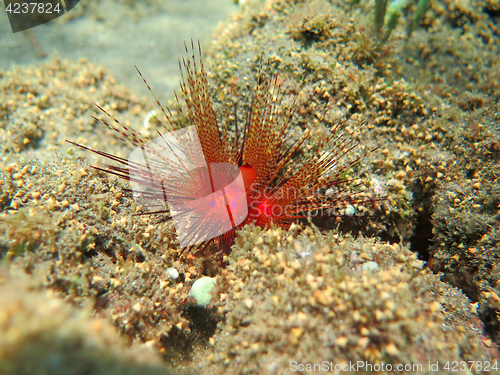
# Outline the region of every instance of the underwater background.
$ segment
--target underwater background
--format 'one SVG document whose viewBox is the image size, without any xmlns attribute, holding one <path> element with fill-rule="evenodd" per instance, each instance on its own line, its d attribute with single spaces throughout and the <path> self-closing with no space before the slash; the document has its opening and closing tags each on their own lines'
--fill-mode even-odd
<svg viewBox="0 0 500 375">
<path fill-rule="evenodd" d="M 13 34 L 3 5 L 0 17 L 0 374 L 97 374 L 234 373 L 238 374 L 349 373 L 499 373 L 500 317 L 500 193 L 498 160 L 500 156 L 500 4 L 497 0 L 363 1 L 219 1 L 183 0 L 175 1 L 87 0 L 57 20 Z M 288 230 L 249 225 L 239 231 L 231 253 L 221 260 L 181 253 L 172 224 L 134 215 L 138 206 L 121 192 L 128 184 L 90 166 L 99 161 L 91 154 L 70 146 L 65 139 L 127 158 L 133 148 L 91 116 L 102 118 L 94 103 L 145 136 L 154 136 L 160 127 L 150 113 L 159 109 L 134 66 L 140 70 L 158 99 L 173 109 L 180 76 L 178 62 L 193 39 L 200 42 L 215 110 L 221 122 L 235 107 L 243 118 L 263 66 L 282 81 L 282 96 L 296 99 L 296 111 L 287 141 L 296 140 L 309 125 L 322 120 L 295 158 L 298 164 L 311 157 L 315 148 L 337 123 L 361 144 L 347 158 L 364 157 L 348 174 L 360 179 L 375 204 L 357 204 L 338 218 L 314 223 L 329 230 L 297 224 Z M 216 281 L 216 288 L 206 293 L 209 304 L 199 303 L 191 291 L 194 283 L 206 276 Z M 365 156 L 363 149 L 379 148 Z"/>
</svg>

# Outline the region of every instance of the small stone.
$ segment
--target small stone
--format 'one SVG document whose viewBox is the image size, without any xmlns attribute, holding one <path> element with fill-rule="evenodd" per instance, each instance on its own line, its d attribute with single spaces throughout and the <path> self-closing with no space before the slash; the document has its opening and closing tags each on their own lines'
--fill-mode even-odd
<svg viewBox="0 0 500 375">
<path fill-rule="evenodd" d="M 353 319 L 355 322 L 359 322 L 361 319 L 361 315 L 358 310 L 355 310 L 353 313 Z"/>
<path fill-rule="evenodd" d="M 103 279 L 104 278 L 98 275 L 94 275 L 92 278 L 92 284 L 96 284 L 102 281 Z"/>
<path fill-rule="evenodd" d="M 142 308 L 142 306 L 140 302 L 138 302 L 132 306 L 132 310 L 137 311 L 135 312 L 140 312 Z"/>
<path fill-rule="evenodd" d="M 399 354 L 399 351 L 396 346 L 392 343 L 391 343 L 386 346 L 385 350 L 387 354 L 392 355 L 394 356 Z"/>
<path fill-rule="evenodd" d="M 395 310 L 395 305 L 393 301 L 391 300 L 389 300 L 385 302 L 385 305 L 387 309 L 391 310 Z"/>
<path fill-rule="evenodd" d="M 303 332 L 303 329 L 299 327 L 295 327 L 297 328 L 292 328 L 291 330 L 291 334 L 295 337 L 297 338 L 301 336 Z"/>
<path fill-rule="evenodd" d="M 328 303 L 327 299 L 325 295 L 321 290 L 318 289 L 313 292 L 313 296 L 317 303 L 319 303 L 323 305 L 327 305 Z"/>
<path fill-rule="evenodd" d="M 80 176 L 80 178 L 88 175 L 88 174 L 82 167 L 78 172 Z"/>
<path fill-rule="evenodd" d="M 356 210 L 354 206 L 350 205 L 348 205 L 347 207 L 346 205 L 345 211 L 345 215 L 349 216 L 353 216 L 355 214 Z"/>
<path fill-rule="evenodd" d="M 370 342 L 369 337 L 363 336 L 365 337 L 360 337 L 357 341 L 357 345 L 363 349 L 364 349 L 368 346 L 369 342 Z"/>
<path fill-rule="evenodd" d="M 146 342 L 142 345 L 142 346 L 148 350 L 153 351 L 155 351 L 156 344 L 156 340 L 150 340 Z"/>
<path fill-rule="evenodd" d="M 321 253 L 316 253 L 314 256 L 314 260 L 319 263 L 321 263 L 323 260 L 323 254 Z"/>
<path fill-rule="evenodd" d="M 362 269 L 368 271 L 374 271 L 379 267 L 377 262 L 371 261 L 369 261 L 362 264 Z"/>
<path fill-rule="evenodd" d="M 308 317 L 307 314 L 306 314 L 301 311 L 297 313 L 297 320 L 301 322 L 303 322 L 307 321 Z"/>
<path fill-rule="evenodd" d="M 175 280 L 179 277 L 179 273 L 177 269 L 173 267 L 169 267 L 171 268 L 167 268 L 166 272 L 169 277 L 174 280 Z"/>
<path fill-rule="evenodd" d="M 205 276 L 206 277 L 202 277 L 194 282 L 188 295 L 192 297 L 197 301 L 198 306 L 206 306 L 210 304 L 212 299 L 212 292 L 216 284 L 216 280 L 213 278 Z"/>
<path fill-rule="evenodd" d="M 442 306 L 438 301 L 434 301 L 429 304 L 430 311 L 434 313 L 435 312 L 440 311 L 442 308 Z"/>
<path fill-rule="evenodd" d="M 339 337 L 335 340 L 335 344 L 336 344 L 341 347 L 345 347 L 346 346 L 348 342 L 348 338 L 344 336 L 340 337 Z"/>
</svg>

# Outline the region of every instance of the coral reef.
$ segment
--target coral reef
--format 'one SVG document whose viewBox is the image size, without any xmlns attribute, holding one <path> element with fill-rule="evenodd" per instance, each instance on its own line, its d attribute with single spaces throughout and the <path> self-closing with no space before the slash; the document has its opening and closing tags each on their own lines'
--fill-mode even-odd
<svg viewBox="0 0 500 375">
<path fill-rule="evenodd" d="M 482 361 L 491 360 L 495 352 L 494 345 L 479 333 L 482 325 L 465 297 L 455 289 L 442 282 L 427 270 L 422 270 L 423 262 L 406 248 L 396 244 L 391 245 L 363 237 L 355 238 L 331 233 L 326 236 L 312 229 L 284 231 L 274 227 L 265 232 L 256 227 L 249 226 L 240 233 L 229 259 L 229 266 L 218 276 L 220 289 L 224 291 L 218 304 L 219 313 L 225 317 L 215 341 L 214 350 L 204 361 L 215 364 L 215 373 L 227 372 L 269 374 L 287 373 L 292 367 L 291 362 L 306 364 L 328 362 L 338 366 L 358 362 L 397 364 L 425 364 L 418 373 L 433 373 L 427 367 L 428 362 L 442 361 L 440 369 L 444 372 L 444 358 L 450 361 L 475 360 Z M 363 368 L 358 368 L 361 373 L 370 372 Z M 489 353 L 485 341 L 491 348 Z"/>
<path fill-rule="evenodd" d="M 473 302 L 479 302 L 481 315 L 489 333 L 499 342 L 500 311 L 498 307 L 500 280 L 498 276 L 498 242 L 495 234 L 499 225 L 498 206 L 499 114 L 498 107 L 500 33 L 497 3 L 490 1 L 432 1 L 409 42 L 403 42 L 404 27 L 400 24 L 382 47 L 377 47 L 376 31 L 365 27 L 372 10 L 373 2 L 359 4 L 366 13 L 352 16 L 352 10 L 338 2 L 298 2 L 292 7 L 285 1 L 267 2 L 264 7 L 249 7 L 222 28 L 214 54 L 218 68 L 213 77 L 230 83 L 234 71 L 242 71 L 250 77 L 257 50 L 264 49 L 264 56 L 286 81 L 302 81 L 301 90 L 309 95 L 299 96 L 301 122 L 314 121 L 326 101 L 334 98 L 332 118 L 348 118 L 346 129 L 351 130 L 368 146 L 381 145 L 381 151 L 366 159 L 363 180 L 375 191 L 383 189 L 388 195 L 379 209 L 365 208 L 369 218 L 344 218 L 338 229 L 354 233 L 376 234 L 381 239 L 398 242 L 402 240 L 437 272 L 444 272 L 443 279 L 462 289 Z"/>
<path fill-rule="evenodd" d="M 126 124 L 142 122 L 139 116 L 146 107 L 148 102 L 135 96 L 130 89 L 118 85 L 102 68 L 82 60 L 76 63 L 56 58 L 39 66 L 22 67 L 14 65 L 10 70 L 0 72 L 0 133 L 1 145 L 0 149 L 4 162 L 25 158 L 29 160 L 35 157 L 43 160 L 54 159 L 54 152 L 60 152 L 61 146 L 66 138 L 70 137 L 86 144 L 92 145 L 105 139 L 112 144 L 118 144 L 113 132 L 96 126 L 97 122 L 90 120 L 90 116 L 95 114 L 93 103 L 100 103 L 107 109 L 123 112 L 122 120 Z"/>
<path fill-rule="evenodd" d="M 5 375 L 14 374 L 49 374 L 53 375 L 64 374 L 167 374 L 171 372 L 165 365 L 156 351 L 152 342 L 144 344 L 136 342 L 130 345 L 117 335 L 117 331 L 107 319 L 92 317 L 92 306 L 88 302 L 84 309 L 77 308 L 54 296 L 53 291 L 43 289 L 43 272 L 38 273 L 29 277 L 21 272 L 8 271 L 2 266 L 0 273 L 2 279 L 0 283 L 0 354 L 0 372 Z"/>
<path fill-rule="evenodd" d="M 498 118 L 499 53 L 500 49 L 498 4 L 492 0 L 432 1 L 407 44 L 402 21 L 381 47 L 369 23 L 373 1 L 363 2 L 354 10 L 340 1 L 272 1 L 243 4 L 241 12 L 221 26 L 205 63 L 217 113 L 227 113 L 236 99 L 240 113 L 244 113 L 259 73 L 279 73 L 283 95 L 297 100 L 297 115 L 292 121 L 291 141 L 328 109 L 325 120 L 305 143 L 305 152 L 294 156 L 297 161 L 307 158 L 334 123 L 345 121 L 344 130 L 360 140 L 364 149 L 381 148 L 363 159 L 363 164 L 346 173 L 360 176 L 372 196 L 382 194 L 387 198 L 376 205 L 354 205 L 356 214 L 326 221 L 331 231 L 319 232 L 312 227 L 263 231 L 251 225 L 239 232 L 236 244 L 224 262 L 179 253 L 171 223 L 156 223 L 162 219 L 133 216 L 138 206 L 120 192 L 127 184 L 89 167 L 92 161 L 73 150 L 65 154 L 61 143 L 67 138 L 126 157 L 129 150 L 114 135 L 91 118 L 93 101 L 146 135 L 154 134 L 156 124 L 140 129 L 152 104 L 116 84 L 103 69 L 86 62 L 52 60 L 39 67 L 18 67 L 0 72 L 0 127 L 3 157 L 0 163 L 0 249 L 1 263 L 0 354 L 12 373 L 22 373 L 24 347 L 48 366 L 64 366 L 71 357 L 61 357 L 60 345 L 82 345 L 90 350 L 83 353 L 105 369 L 128 364 L 129 373 L 147 373 L 146 368 L 130 359 L 128 344 L 115 339 L 118 332 L 130 341 L 141 341 L 157 351 L 175 371 L 214 373 L 277 373 L 290 371 L 290 362 L 313 363 L 324 360 L 339 363 L 356 360 L 378 363 L 426 363 L 430 361 L 497 360 L 500 329 L 499 215 L 498 160 L 500 156 Z M 203 276 L 216 277 L 218 287 L 210 306 L 198 306 L 189 293 L 194 282 Z M 115 351 L 128 353 L 115 362 Z M 58 336 L 64 341 L 45 339 Z"/>
</svg>

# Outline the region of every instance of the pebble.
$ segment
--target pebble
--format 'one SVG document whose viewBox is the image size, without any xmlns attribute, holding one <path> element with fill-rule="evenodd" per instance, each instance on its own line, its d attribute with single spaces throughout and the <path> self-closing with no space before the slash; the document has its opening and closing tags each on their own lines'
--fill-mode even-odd
<svg viewBox="0 0 500 375">
<path fill-rule="evenodd" d="M 377 262 L 371 261 L 369 261 L 362 264 L 362 269 L 368 271 L 372 271 L 376 270 L 379 266 Z"/>
<path fill-rule="evenodd" d="M 179 273 L 177 269 L 173 267 L 171 267 L 166 270 L 167 275 L 172 279 L 175 280 L 179 277 Z"/>
<path fill-rule="evenodd" d="M 188 295 L 192 297 L 197 301 L 198 306 L 206 306 L 210 304 L 212 299 L 212 291 L 216 285 L 216 280 L 213 278 L 204 276 L 206 277 L 202 277 L 194 282 Z"/>
<path fill-rule="evenodd" d="M 350 205 L 348 205 L 347 207 L 346 205 L 345 211 L 345 215 L 349 216 L 353 216 L 354 215 L 356 210 L 354 206 Z"/>
</svg>

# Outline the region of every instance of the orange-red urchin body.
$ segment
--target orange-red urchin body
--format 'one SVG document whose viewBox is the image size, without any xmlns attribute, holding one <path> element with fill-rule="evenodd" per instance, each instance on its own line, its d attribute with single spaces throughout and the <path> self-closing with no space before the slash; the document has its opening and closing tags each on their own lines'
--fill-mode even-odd
<svg viewBox="0 0 500 375">
<path fill-rule="evenodd" d="M 346 191 L 349 183 L 343 176 L 346 171 L 361 159 L 342 164 L 338 162 L 357 144 L 354 140 L 340 135 L 339 125 L 331 130 L 331 134 L 322 141 L 311 159 L 298 168 L 288 168 L 293 156 L 309 135 L 312 127 L 305 131 L 301 139 L 290 148 L 285 150 L 285 136 L 295 109 L 284 109 L 276 99 L 279 89 L 276 77 L 257 83 L 245 124 L 239 135 L 237 124 L 234 139 L 230 139 L 227 125 L 223 130 L 219 126 L 209 94 L 207 78 L 201 58 L 197 64 L 194 53 L 183 61 L 182 68 L 181 92 L 187 107 L 187 122 L 174 121 L 172 114 L 157 102 L 166 118 L 165 128 L 174 131 L 195 125 L 204 156 L 210 172 L 212 191 L 215 191 L 211 167 L 215 163 L 228 163 L 238 167 L 244 183 L 248 210 L 248 216 L 236 226 L 231 216 L 232 229 L 197 246 L 205 248 L 210 243 L 217 243 L 221 250 L 228 254 L 235 237 L 236 229 L 252 222 L 261 227 L 266 227 L 273 224 L 286 229 L 293 223 L 319 210 L 326 216 L 331 209 L 362 201 L 357 195 Z M 197 179 L 188 171 L 185 181 L 171 182 L 159 166 L 151 173 L 151 169 L 101 151 L 97 151 L 75 144 L 124 165 L 123 167 L 109 165 L 103 170 L 133 182 L 138 182 L 148 186 L 151 191 L 144 195 L 152 200 L 165 199 L 165 189 L 177 196 L 178 200 L 187 202 L 201 198 L 193 185 Z M 134 145 L 146 151 L 150 150 L 149 141 L 134 130 L 121 125 L 115 120 L 116 125 L 100 120 L 104 124 L 122 134 Z M 214 220 L 215 208 L 207 207 L 204 215 Z M 172 161 L 163 160 L 160 164 L 166 169 L 172 167 Z M 147 213 L 168 213 L 168 210 L 156 210 Z M 191 233 L 192 238 L 201 237 L 203 233 Z M 230 204 L 225 197 L 228 213 Z M 144 176 L 143 179 L 130 176 Z"/>
</svg>

